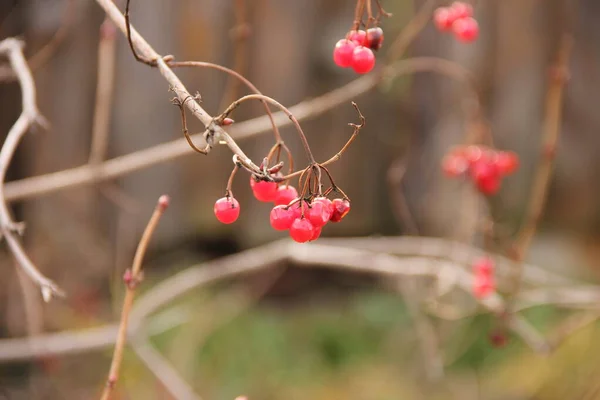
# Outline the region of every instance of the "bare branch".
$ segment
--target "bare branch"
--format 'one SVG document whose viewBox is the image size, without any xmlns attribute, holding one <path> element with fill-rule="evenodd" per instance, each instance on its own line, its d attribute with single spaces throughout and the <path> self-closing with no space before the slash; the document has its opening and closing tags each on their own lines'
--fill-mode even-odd
<svg viewBox="0 0 600 400">
<path fill-rule="evenodd" d="M 13 38 L 9 38 L 0 42 L 0 54 L 6 54 L 11 66 L 17 77 L 21 87 L 22 95 L 22 113 L 10 130 L 0 151 L 0 229 L 10 249 L 19 265 L 24 271 L 40 288 L 45 301 L 49 301 L 52 295 L 64 296 L 64 292 L 52 281 L 41 274 L 26 254 L 16 234 L 22 234 L 25 225 L 14 222 L 8 209 L 5 197 L 4 182 L 9 167 L 15 152 L 21 140 L 30 127 L 36 124 L 41 125 L 47 124 L 39 112 L 37 106 L 35 85 L 29 68 L 23 54 L 23 42 Z"/>
</svg>

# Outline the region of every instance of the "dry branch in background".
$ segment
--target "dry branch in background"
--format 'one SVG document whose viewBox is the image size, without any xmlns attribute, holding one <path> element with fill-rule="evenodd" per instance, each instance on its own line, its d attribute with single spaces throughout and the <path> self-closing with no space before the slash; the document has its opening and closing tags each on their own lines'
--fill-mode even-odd
<svg viewBox="0 0 600 400">
<path fill-rule="evenodd" d="M 0 42 L 0 53 L 8 57 L 10 65 L 16 76 L 21 87 L 22 97 L 22 113 L 10 130 L 0 150 L 0 230 L 18 264 L 23 270 L 40 288 L 45 301 L 49 301 L 53 295 L 65 296 L 63 291 L 52 281 L 43 275 L 36 267 L 24 250 L 17 235 L 23 233 L 24 225 L 13 221 L 5 199 L 4 182 L 9 166 L 20 141 L 28 130 L 34 126 L 45 126 L 46 122 L 37 109 L 35 86 L 31 72 L 23 54 L 24 43 L 11 37 Z"/>
<path fill-rule="evenodd" d="M 112 360 L 107 382 L 101 397 L 102 400 L 108 400 L 116 384 L 118 378 L 124 350 L 127 339 L 127 332 L 130 314 L 132 309 L 136 288 L 143 278 L 142 268 L 142 264 L 148 245 L 161 217 L 168 206 L 169 202 L 168 196 L 163 195 L 159 199 L 154 211 L 143 233 L 136 251 L 131 269 L 126 270 L 125 274 L 123 279 L 126 287 L 126 291 L 121 316 L 121 320 L 118 331 Z"/>
</svg>

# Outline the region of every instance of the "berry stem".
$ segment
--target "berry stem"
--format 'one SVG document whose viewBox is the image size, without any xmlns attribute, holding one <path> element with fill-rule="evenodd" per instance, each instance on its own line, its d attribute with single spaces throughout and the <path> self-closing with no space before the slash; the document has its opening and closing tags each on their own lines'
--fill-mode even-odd
<svg viewBox="0 0 600 400">
<path fill-rule="evenodd" d="M 355 12 L 355 18 L 353 23 L 352 30 L 357 30 L 359 29 L 362 22 L 362 16 L 364 12 L 365 4 L 365 0 L 358 0 L 356 5 Z"/>
<path fill-rule="evenodd" d="M 250 94 L 242 97 L 235 101 L 219 116 L 214 119 L 217 121 L 221 121 L 225 118 L 244 101 L 253 100 L 259 100 L 268 102 L 277 107 L 286 114 L 295 126 L 301 140 L 310 164 L 314 164 L 316 163 L 305 135 L 297 119 L 287 108 L 277 101 L 267 96 L 260 94 Z"/>
<path fill-rule="evenodd" d="M 225 193 L 226 197 L 233 197 L 232 186 L 234 178 L 237 172 L 240 168 L 240 164 L 236 161 L 233 169 L 228 179 L 228 180 Z M 238 157 L 234 157 L 235 160 Z"/>
</svg>

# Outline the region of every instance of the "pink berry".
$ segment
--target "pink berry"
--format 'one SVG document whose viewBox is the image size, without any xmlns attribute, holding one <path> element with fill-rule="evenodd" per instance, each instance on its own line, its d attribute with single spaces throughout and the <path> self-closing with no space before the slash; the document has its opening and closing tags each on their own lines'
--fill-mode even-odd
<svg viewBox="0 0 600 400">
<path fill-rule="evenodd" d="M 281 231 L 288 230 L 291 226 L 296 217 L 294 212 L 291 208 L 287 209 L 286 205 L 278 205 L 271 210 L 270 217 L 270 223 L 273 229 Z"/>
<path fill-rule="evenodd" d="M 277 183 L 273 182 L 263 181 L 256 181 L 252 176 L 250 179 L 250 185 L 252 189 L 254 195 L 257 200 L 264 202 L 272 202 L 275 200 L 277 192 Z"/>
<path fill-rule="evenodd" d="M 465 43 L 469 43 L 475 41 L 479 34 L 479 27 L 477 21 L 471 17 L 459 19 L 452 24 L 452 29 L 457 40 Z"/>
<path fill-rule="evenodd" d="M 363 46 L 357 46 L 353 52 L 351 65 L 354 71 L 359 74 L 363 74 L 367 73 L 372 70 L 375 64 L 375 57 L 372 50 Z"/>
<path fill-rule="evenodd" d="M 483 257 L 475 261 L 473 265 L 473 269 L 476 276 L 492 276 L 494 269 L 494 261 L 487 257 Z"/>
<path fill-rule="evenodd" d="M 276 194 L 275 200 L 274 201 L 275 205 L 286 205 L 298 197 L 298 193 L 295 187 L 288 185 L 283 185 L 278 187 Z"/>
<path fill-rule="evenodd" d="M 495 163 L 501 175 L 509 175 L 513 173 L 518 169 L 519 165 L 519 158 L 515 153 L 511 152 L 504 152 L 502 151 L 497 153 L 497 157 L 496 158 Z"/>
<path fill-rule="evenodd" d="M 490 276 L 482 275 L 478 275 L 480 276 L 475 276 L 473 284 L 473 293 L 476 298 L 481 299 L 487 297 L 495 291 L 495 285 L 492 278 Z"/>
<path fill-rule="evenodd" d="M 356 47 L 356 43 L 350 40 L 344 39 L 340 39 L 336 44 L 334 48 L 333 57 L 335 64 L 342 68 L 346 68 L 351 66 L 353 58 L 353 52 Z"/>
<path fill-rule="evenodd" d="M 442 162 L 442 169 L 445 174 L 449 177 L 457 177 L 465 173 L 469 169 L 469 164 L 465 157 L 461 155 L 451 154 L 447 154 L 444 158 Z"/>
<path fill-rule="evenodd" d="M 240 207 L 238 202 L 235 198 L 231 197 L 224 197 L 217 200 L 214 206 L 214 211 L 215 215 L 220 222 L 224 224 L 230 224 L 234 222 L 238 219 L 240 212 Z"/>
<path fill-rule="evenodd" d="M 304 215 L 302 215 L 302 211 L 304 210 L 304 214 L 305 216 L 308 212 L 308 207 L 305 201 L 300 201 L 290 206 L 290 208 L 294 213 L 295 218 L 300 218 Z"/>
<path fill-rule="evenodd" d="M 433 15 L 434 23 L 438 29 L 443 32 L 449 31 L 452 27 L 452 26 L 456 19 L 455 18 L 454 13 L 452 9 L 447 7 L 440 7 L 435 10 Z"/>
<path fill-rule="evenodd" d="M 314 228 L 309 220 L 305 218 L 296 218 L 293 222 L 291 226 L 289 231 L 291 238 L 295 241 L 300 243 L 304 243 L 308 241 L 313 237 L 314 233 Z"/>
<path fill-rule="evenodd" d="M 334 211 L 333 212 L 330 219 L 331 222 L 338 222 L 342 220 L 346 216 L 350 210 L 350 204 L 348 200 L 338 198 L 332 201 Z"/>
<path fill-rule="evenodd" d="M 454 17 L 458 20 L 458 19 L 472 17 L 474 12 L 473 13 L 473 8 L 470 4 L 458 1 L 455 1 L 451 6 L 451 8 L 453 12 Z"/>
<path fill-rule="evenodd" d="M 313 201 L 309 208 L 308 207 L 307 217 L 311 223 L 315 228 L 320 228 L 326 224 L 330 220 L 331 214 L 329 208 L 323 202 L 319 201 Z"/>
<path fill-rule="evenodd" d="M 317 197 L 313 199 L 313 204 L 316 202 L 320 202 L 324 204 L 328 213 L 328 217 L 327 219 L 329 220 L 334 211 L 334 207 L 332 201 L 325 197 Z"/>
<path fill-rule="evenodd" d="M 365 46 L 373 50 L 379 50 L 383 43 L 384 39 L 384 35 L 383 30 L 379 27 L 377 27 L 368 29 L 366 33 Z"/>
<path fill-rule="evenodd" d="M 364 30 L 352 30 L 348 35 L 348 40 L 349 40 L 355 43 L 356 45 L 361 46 L 365 45 L 366 38 L 367 34 Z"/>
<path fill-rule="evenodd" d="M 322 230 L 322 228 L 314 228 L 313 235 L 310 240 L 311 241 L 313 241 L 319 238 L 321 234 Z"/>
<path fill-rule="evenodd" d="M 486 158 L 482 158 L 472 164 L 471 169 L 471 175 L 479 191 L 485 195 L 493 195 L 497 193 L 500 188 L 500 175 L 497 167 L 492 161 Z"/>
</svg>

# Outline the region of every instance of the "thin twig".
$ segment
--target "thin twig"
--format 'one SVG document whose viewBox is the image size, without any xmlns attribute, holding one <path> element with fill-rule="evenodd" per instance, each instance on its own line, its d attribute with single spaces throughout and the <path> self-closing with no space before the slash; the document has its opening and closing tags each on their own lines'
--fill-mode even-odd
<svg viewBox="0 0 600 400">
<path fill-rule="evenodd" d="M 22 97 L 22 113 L 10 130 L 0 151 L 0 229 L 10 249 L 18 263 L 32 280 L 40 287 L 43 297 L 48 302 L 53 295 L 64 296 L 64 292 L 53 282 L 41 274 L 26 254 L 15 233 L 22 233 L 24 226 L 13 221 L 6 202 L 4 181 L 12 159 L 21 140 L 30 127 L 37 124 L 45 126 L 46 122 L 39 112 L 36 103 L 36 91 L 32 75 L 23 54 L 23 43 L 16 39 L 10 38 L 0 41 L 0 54 L 6 54 L 11 66 L 17 77 L 21 87 Z"/>
<path fill-rule="evenodd" d="M 169 200 L 168 196 L 163 195 L 159 199 L 154 211 L 148 223 L 137 248 L 134 258 L 131 270 L 127 270 L 125 274 L 124 279 L 126 286 L 126 292 L 123 304 L 120 323 L 107 382 L 101 397 L 102 400 L 108 400 L 116 384 L 118 378 L 124 350 L 127 339 L 127 329 L 135 295 L 136 286 L 142 281 L 142 264 L 148 245 L 162 215 L 168 206 Z"/>
<path fill-rule="evenodd" d="M 414 40 L 419 33 L 423 30 L 429 21 L 431 21 L 433 10 L 435 6 L 440 0 L 428 0 L 419 10 L 417 13 L 403 29 L 401 33 L 391 45 L 390 45 L 387 56 L 388 63 L 399 59 L 405 54 L 408 47 Z"/>
<path fill-rule="evenodd" d="M 549 71 L 549 85 L 546 97 L 546 104 L 545 117 L 541 141 L 541 157 L 533 180 L 529 204 L 523 224 L 519 232 L 516 242 L 510 251 L 510 255 L 516 263 L 514 271 L 513 284 L 510 293 L 511 297 L 520 290 L 523 271 L 523 261 L 529 248 L 544 210 L 550 185 L 553 168 L 553 162 L 555 158 L 562 120 L 562 110 L 564 89 L 568 76 L 568 66 L 573 40 L 569 34 L 565 34 L 560 40 L 555 63 Z"/>
</svg>

